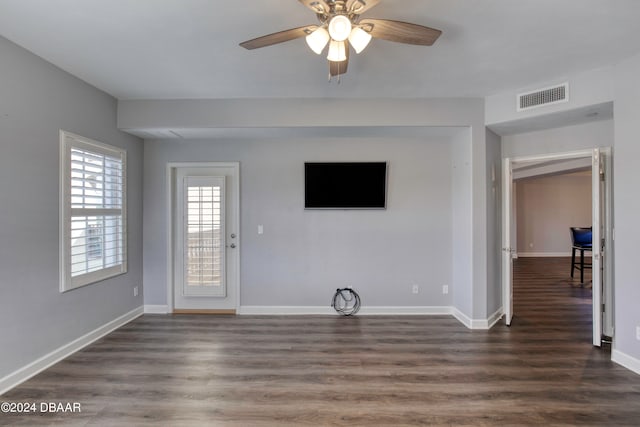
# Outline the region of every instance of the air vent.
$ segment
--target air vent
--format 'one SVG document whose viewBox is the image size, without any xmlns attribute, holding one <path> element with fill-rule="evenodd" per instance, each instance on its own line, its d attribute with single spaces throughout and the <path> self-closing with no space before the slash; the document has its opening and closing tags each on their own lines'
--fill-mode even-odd
<svg viewBox="0 0 640 427">
<path fill-rule="evenodd" d="M 568 82 L 560 85 L 552 87 L 541 89 L 531 92 L 524 93 L 517 96 L 517 111 L 523 111 L 538 107 L 545 106 L 568 101 Z"/>
</svg>

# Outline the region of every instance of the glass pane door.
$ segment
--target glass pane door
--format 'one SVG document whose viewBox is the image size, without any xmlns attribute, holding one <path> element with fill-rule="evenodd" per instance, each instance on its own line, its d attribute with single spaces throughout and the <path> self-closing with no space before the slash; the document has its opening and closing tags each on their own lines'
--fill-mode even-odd
<svg viewBox="0 0 640 427">
<path fill-rule="evenodd" d="M 225 176 L 198 177 L 188 176 L 184 180 L 184 215 L 183 240 L 184 260 L 183 295 L 188 296 L 226 296 L 225 275 L 225 227 L 224 208 Z"/>
</svg>

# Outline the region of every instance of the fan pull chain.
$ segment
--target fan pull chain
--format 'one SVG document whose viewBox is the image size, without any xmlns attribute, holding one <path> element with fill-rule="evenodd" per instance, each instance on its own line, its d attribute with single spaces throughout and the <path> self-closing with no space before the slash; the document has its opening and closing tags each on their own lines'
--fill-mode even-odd
<svg viewBox="0 0 640 427">
<path fill-rule="evenodd" d="M 341 84 L 341 75 L 339 75 L 335 78 L 337 78 L 337 84 Z M 328 82 L 331 83 L 332 79 L 332 77 L 330 73 L 329 72 L 328 78 Z"/>
<path fill-rule="evenodd" d="M 337 84 L 341 84 L 341 74 L 338 74 L 337 77 Z M 332 80 L 332 76 L 330 72 L 328 75 L 328 81 L 330 84 Z M 338 67 L 338 73 L 340 70 L 338 65 Z"/>
</svg>

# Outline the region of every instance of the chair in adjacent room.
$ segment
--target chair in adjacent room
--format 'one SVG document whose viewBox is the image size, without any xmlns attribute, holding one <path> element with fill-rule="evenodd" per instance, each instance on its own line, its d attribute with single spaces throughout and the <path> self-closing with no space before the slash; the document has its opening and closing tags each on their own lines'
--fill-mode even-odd
<svg viewBox="0 0 640 427">
<path fill-rule="evenodd" d="M 571 276 L 574 277 L 574 269 L 580 269 L 580 283 L 584 283 L 584 269 L 592 269 L 591 263 L 585 263 L 584 256 L 585 251 L 590 253 L 592 250 L 592 227 L 570 227 L 572 242 Z M 576 251 L 580 251 L 580 260 L 576 262 Z"/>
</svg>

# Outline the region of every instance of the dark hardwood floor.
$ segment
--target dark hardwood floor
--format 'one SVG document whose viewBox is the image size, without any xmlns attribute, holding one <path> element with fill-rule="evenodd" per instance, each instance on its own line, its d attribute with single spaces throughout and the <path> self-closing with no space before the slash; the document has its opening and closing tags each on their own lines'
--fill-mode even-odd
<svg viewBox="0 0 640 427">
<path fill-rule="evenodd" d="M 568 259 L 519 259 L 515 268 L 515 318 L 510 329 L 500 323 L 489 331 L 469 330 L 448 316 L 336 317 L 282 317 L 182 315 L 141 317 L 0 397 L 0 401 L 29 402 L 81 402 L 82 413 L 23 415 L 0 414 L 0 425 L 116 426 L 125 425 L 214 426 L 354 426 L 465 425 L 469 426 L 524 425 L 640 425 L 640 377 L 610 361 L 610 353 L 591 346 L 591 289 L 568 279 Z"/>
</svg>

